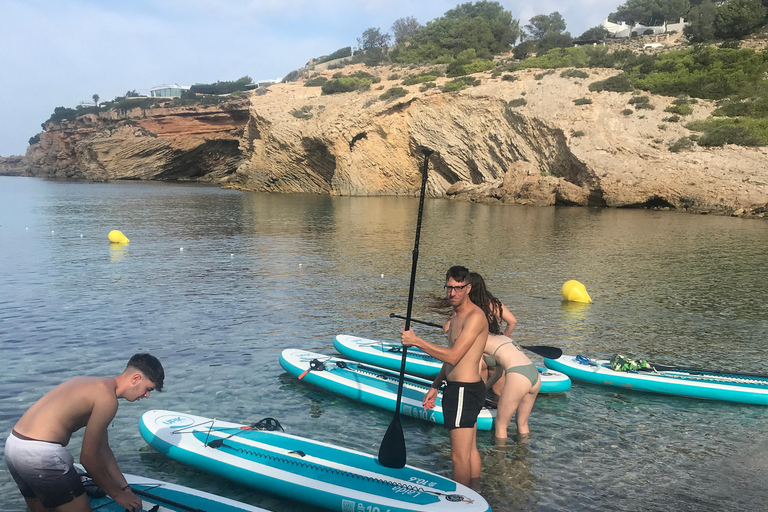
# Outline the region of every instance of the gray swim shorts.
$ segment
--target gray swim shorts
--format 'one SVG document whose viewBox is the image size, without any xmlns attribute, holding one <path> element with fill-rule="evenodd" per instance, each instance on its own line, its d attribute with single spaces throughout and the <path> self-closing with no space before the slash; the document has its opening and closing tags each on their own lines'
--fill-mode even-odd
<svg viewBox="0 0 768 512">
<path fill-rule="evenodd" d="M 5 461 L 11 475 L 25 498 L 37 498 L 47 508 L 53 508 L 66 504 L 84 493 L 84 489 L 80 478 L 74 466 L 74 459 L 70 452 L 60 444 L 51 442 L 23 439 L 13 432 L 6 441 L 5 448 Z"/>
</svg>

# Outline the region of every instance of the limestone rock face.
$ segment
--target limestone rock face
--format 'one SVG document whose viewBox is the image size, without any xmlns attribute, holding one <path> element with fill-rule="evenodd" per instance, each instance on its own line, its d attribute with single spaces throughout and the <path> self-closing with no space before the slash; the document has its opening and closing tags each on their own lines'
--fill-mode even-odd
<svg viewBox="0 0 768 512">
<path fill-rule="evenodd" d="M 652 108 L 621 114 L 630 107 L 631 93 L 590 93 L 589 84 L 616 74 L 615 70 L 588 69 L 589 79 L 576 79 L 536 70 L 517 71 L 515 81 L 504 81 L 488 73 L 478 74 L 481 85 L 448 94 L 439 89 L 449 78 L 437 78 L 437 87 L 422 91 L 410 85 L 404 97 L 382 101 L 381 92 L 403 84 L 388 78 L 404 68 L 365 68 L 359 65 L 344 68 L 345 75 L 360 70 L 377 73 L 382 81 L 366 91 L 322 96 L 320 87 L 305 87 L 303 81 L 274 85 L 242 99 L 214 107 L 185 107 L 101 113 L 46 127 L 38 143 L 29 148 L 23 162 L 28 174 L 103 180 L 122 179 L 196 180 L 251 191 L 345 195 L 417 195 L 421 184 L 422 146 L 433 148 L 426 194 L 460 200 L 533 205 L 568 205 L 657 208 L 763 217 L 768 203 L 768 149 L 736 147 L 706 148 L 693 145 L 693 149 L 676 153 L 668 149 L 675 142 L 694 133 L 685 127 L 687 122 L 708 117 L 716 105 L 703 99 L 692 105 L 693 114 L 675 124 L 663 110 L 675 99 L 648 94 Z M 579 97 L 592 100 L 576 106 Z M 335 71 L 320 71 L 330 79 Z"/>
<path fill-rule="evenodd" d="M 268 119 L 269 112 L 259 111 L 257 101 L 253 104 L 251 120 L 244 134 L 247 159 L 231 183 L 239 188 L 258 191 L 307 192 L 341 195 L 411 195 L 417 192 L 421 184 L 422 145 L 433 149 L 427 191 L 430 196 L 461 196 L 499 188 L 510 167 L 519 162 L 528 162 L 533 174 L 550 173 L 580 186 L 595 187 L 599 181 L 570 151 L 561 131 L 515 112 L 500 98 L 474 98 L 462 95 L 434 94 L 366 105 L 367 96 L 352 93 L 352 98 L 319 97 L 327 104 L 344 100 L 345 108 L 325 107 L 315 120 Z M 515 195 L 509 192 L 504 197 L 514 202 Z"/>
<path fill-rule="evenodd" d="M 26 165 L 22 156 L 11 156 L 9 157 L 0 157 L 0 176 L 22 176 L 26 175 Z"/>
<path fill-rule="evenodd" d="M 220 181 L 237 170 L 242 156 L 238 145 L 248 118 L 247 104 L 241 101 L 224 107 L 187 107 L 129 111 L 119 117 L 112 111 L 97 115 L 91 114 L 57 124 L 49 123 L 40 137 L 40 142 L 29 147 L 25 158 L 34 175 L 48 177 L 81 178 L 97 180 L 127 179 Z"/>
</svg>

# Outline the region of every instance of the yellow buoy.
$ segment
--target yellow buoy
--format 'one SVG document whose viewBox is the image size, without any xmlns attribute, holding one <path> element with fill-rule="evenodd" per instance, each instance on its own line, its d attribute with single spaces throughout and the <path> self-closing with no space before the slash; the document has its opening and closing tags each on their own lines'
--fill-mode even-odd
<svg viewBox="0 0 768 512">
<path fill-rule="evenodd" d="M 563 284 L 561 291 L 563 298 L 568 301 L 586 303 L 591 303 L 591 299 L 584 285 L 578 281 L 574 280 L 570 280 Z"/>
<path fill-rule="evenodd" d="M 109 241 L 113 243 L 120 243 L 125 244 L 129 243 L 129 239 L 119 230 L 113 230 L 109 232 L 108 237 Z"/>
</svg>

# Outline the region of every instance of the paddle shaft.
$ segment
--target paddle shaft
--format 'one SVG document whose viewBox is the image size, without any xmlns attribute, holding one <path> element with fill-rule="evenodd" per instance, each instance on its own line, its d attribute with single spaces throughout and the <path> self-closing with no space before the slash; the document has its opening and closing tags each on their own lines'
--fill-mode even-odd
<svg viewBox="0 0 768 512">
<path fill-rule="evenodd" d="M 521 346 L 525 349 L 549 359 L 556 359 L 562 356 L 562 350 L 556 347 L 540 346 Z M 443 329 L 444 326 L 434 323 L 411 318 L 410 321 L 416 323 Z M 390 312 L 390 318 L 398 318 L 402 319 L 405 317 Z"/>
<path fill-rule="evenodd" d="M 414 246 L 412 258 L 412 264 L 410 278 L 409 291 L 405 321 L 405 330 L 409 330 L 410 326 L 413 300 L 415 289 L 415 282 L 419 250 L 420 233 L 421 229 L 426 186 L 428 179 L 428 164 L 429 158 L 433 151 L 428 148 L 423 148 L 424 158 L 420 196 Z M 403 380 L 406 364 L 407 347 L 404 345 L 401 361 L 400 375 L 396 405 L 396 415 L 399 415 L 402 396 Z"/>
<path fill-rule="evenodd" d="M 727 372 L 694 368 L 672 366 L 653 363 L 649 363 L 655 370 L 660 372 L 665 371 L 675 371 L 689 373 L 712 374 L 741 376 L 768 379 L 768 375 L 763 374 L 745 373 Z"/>
<path fill-rule="evenodd" d="M 401 468 L 405 466 L 406 458 L 405 443 L 400 420 L 400 411 L 406 363 L 407 347 L 403 347 L 396 403 L 395 414 L 380 446 L 378 459 L 383 466 L 394 468 Z M 408 302 L 407 307 L 405 330 L 409 329 L 412 309 L 419 249 L 419 244 L 424 202 L 428 177 L 428 162 L 433 150 L 426 147 L 422 147 L 424 158 L 419 204 L 410 278 Z"/>
</svg>

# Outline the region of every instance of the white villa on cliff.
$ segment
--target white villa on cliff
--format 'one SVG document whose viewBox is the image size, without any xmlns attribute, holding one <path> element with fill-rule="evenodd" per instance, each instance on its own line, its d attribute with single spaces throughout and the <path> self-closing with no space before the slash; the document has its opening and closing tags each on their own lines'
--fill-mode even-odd
<svg viewBox="0 0 768 512">
<path fill-rule="evenodd" d="M 165 84 L 150 88 L 150 97 L 180 97 L 183 92 L 189 90 L 191 86 L 184 86 L 177 84 Z"/>
<path fill-rule="evenodd" d="M 616 23 L 609 22 L 607 18 L 603 21 L 603 26 L 614 38 L 627 38 L 633 35 L 637 36 L 642 35 L 648 30 L 653 31 L 653 34 L 660 34 L 672 32 L 681 32 L 687 23 L 681 17 L 678 23 L 665 23 L 661 25 L 647 26 L 641 24 L 629 25 L 624 22 Z"/>
</svg>

